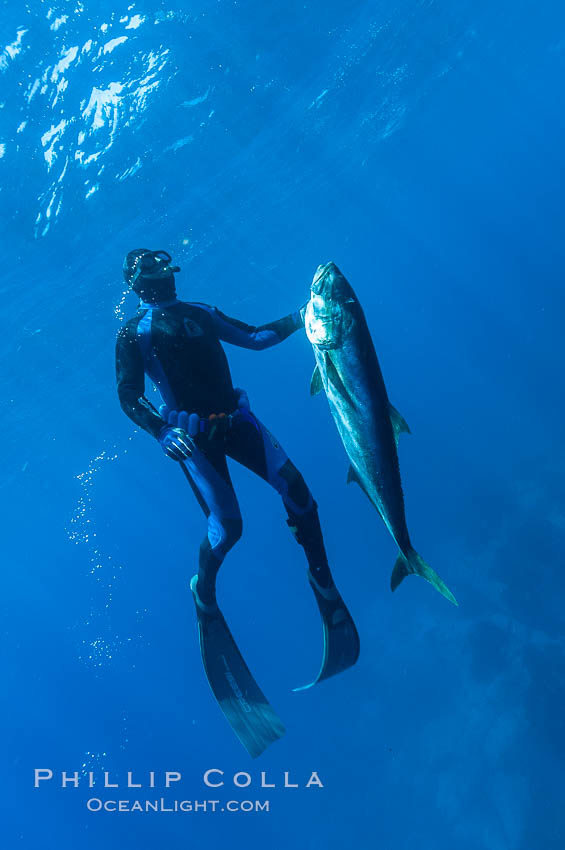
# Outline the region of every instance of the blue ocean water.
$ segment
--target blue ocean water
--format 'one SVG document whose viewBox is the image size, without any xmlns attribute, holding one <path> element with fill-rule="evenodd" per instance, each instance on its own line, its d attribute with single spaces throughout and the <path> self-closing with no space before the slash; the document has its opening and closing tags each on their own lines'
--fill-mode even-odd
<svg viewBox="0 0 565 850">
<path fill-rule="evenodd" d="M 3 588 L 2 599 L 5 846 L 12 848 L 181 848 L 206 846 L 325 848 L 559 850 L 564 846 L 563 504 L 563 201 L 565 10 L 560 3 L 412 0 L 357 2 L 93 2 L 78 0 L 11 4 L 1 5 L 0 118 L 3 332 Z M 409 528 L 417 548 L 453 589 L 461 605 L 457 610 L 415 577 L 390 594 L 389 577 L 396 555 L 392 539 L 359 489 L 346 486 L 347 461 L 324 399 L 308 396 L 313 354 L 304 333 L 262 353 L 227 347 L 234 379 L 303 473 L 318 502 L 332 569 L 359 628 L 363 650 L 356 668 L 302 694 L 291 691 L 315 675 L 321 654 L 320 627 L 301 552 L 288 533 L 279 498 L 244 469 L 231 465 L 246 530 L 219 574 L 219 600 L 246 659 L 288 729 L 284 738 L 253 763 L 233 735 L 210 694 L 202 669 L 189 584 L 204 531 L 203 516 L 177 467 L 121 413 L 116 397 L 113 358 L 116 333 L 137 302 L 125 293 L 120 268 L 125 252 L 140 245 L 168 249 L 183 270 L 176 278 L 180 297 L 215 304 L 227 314 L 257 325 L 278 318 L 303 304 L 317 263 L 335 259 L 354 286 L 367 315 L 391 399 L 412 427 L 399 449 Z M 269 800 L 270 812 L 90 812 L 91 799 Z M 206 789 L 201 776 L 211 767 L 225 771 L 225 788 Z M 118 790 L 86 786 L 88 771 L 122 784 Z M 80 787 L 61 788 L 61 771 L 80 773 Z M 34 789 L 35 768 L 52 769 L 55 778 Z M 251 774 L 249 788 L 234 788 L 230 778 L 238 771 Z M 180 771 L 183 782 L 163 790 L 164 771 Z M 325 787 L 303 787 L 314 770 Z M 143 789 L 124 788 L 128 770 Z M 261 771 L 276 788 L 261 789 Z"/>
</svg>

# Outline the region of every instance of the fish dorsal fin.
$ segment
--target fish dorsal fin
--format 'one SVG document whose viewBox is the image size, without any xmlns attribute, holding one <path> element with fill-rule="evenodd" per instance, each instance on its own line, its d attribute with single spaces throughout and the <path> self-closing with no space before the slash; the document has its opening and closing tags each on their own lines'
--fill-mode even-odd
<svg viewBox="0 0 565 850">
<path fill-rule="evenodd" d="M 367 498 L 371 499 L 361 479 L 356 471 L 351 464 L 349 467 L 347 478 L 347 484 L 352 482 L 356 482 L 360 487 L 367 497 Z"/>
<path fill-rule="evenodd" d="M 411 433 L 410 428 L 402 416 L 389 401 L 389 413 L 397 446 L 399 441 L 399 437 L 401 433 Z"/>
<path fill-rule="evenodd" d="M 343 398 L 352 406 L 354 406 L 350 395 L 345 386 L 333 361 L 329 352 L 324 351 L 325 358 L 326 374 L 329 382 L 330 382 L 341 396 Z"/>
<path fill-rule="evenodd" d="M 320 393 L 323 388 L 323 384 L 321 374 L 318 366 L 316 365 L 312 375 L 310 387 L 310 395 L 314 396 Z"/>
</svg>

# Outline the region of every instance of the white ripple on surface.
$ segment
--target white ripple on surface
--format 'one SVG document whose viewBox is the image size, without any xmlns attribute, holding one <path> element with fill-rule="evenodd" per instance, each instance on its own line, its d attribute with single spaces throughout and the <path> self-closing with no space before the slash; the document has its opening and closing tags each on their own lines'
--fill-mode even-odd
<svg viewBox="0 0 565 850">
<path fill-rule="evenodd" d="M 68 18 L 67 14 L 55 19 L 55 21 L 50 25 L 50 29 L 54 31 L 59 30 L 60 26 L 67 22 Z"/>
<path fill-rule="evenodd" d="M 66 72 L 78 55 L 78 47 L 74 46 L 62 52 L 60 60 L 54 67 L 50 78 L 52 82 L 57 82 L 59 77 Z"/>
<path fill-rule="evenodd" d="M 120 82 L 111 82 L 107 89 L 99 89 L 94 87 L 91 92 L 88 104 L 82 111 L 82 117 L 87 121 L 91 118 L 91 131 L 95 131 L 107 125 L 115 126 L 117 122 L 117 112 L 120 100 L 120 95 L 124 87 Z"/>
<path fill-rule="evenodd" d="M 52 125 L 48 131 L 41 136 L 41 143 L 44 149 L 44 157 L 48 165 L 48 170 L 50 170 L 54 163 L 57 157 L 57 152 L 54 148 L 60 140 L 68 123 L 65 119 L 62 119 L 56 126 Z"/>
<path fill-rule="evenodd" d="M 116 175 L 116 179 L 121 182 L 134 175 L 141 168 L 143 164 L 139 156 L 134 164 L 134 165 L 124 171 L 120 174 Z"/>
<path fill-rule="evenodd" d="M 136 14 L 136 15 L 132 16 L 126 28 L 127 29 L 134 29 L 138 28 L 141 24 L 145 22 L 146 18 L 145 16 L 141 16 Z"/>
<path fill-rule="evenodd" d="M 188 136 L 180 139 L 176 141 L 170 145 L 164 148 L 164 152 L 172 151 L 176 151 L 190 143 L 195 140 L 193 134 Z"/>
<path fill-rule="evenodd" d="M 111 40 L 105 44 L 102 49 L 102 53 L 105 54 L 111 53 L 114 49 L 128 40 L 128 36 L 123 36 Z"/>
<path fill-rule="evenodd" d="M 24 28 L 18 28 L 16 35 L 16 39 L 2 49 L 0 56 L 0 71 L 5 71 L 8 67 L 9 61 L 15 59 L 18 54 L 22 52 L 22 42 L 24 35 L 29 31 Z"/>
<path fill-rule="evenodd" d="M 29 104 L 36 93 L 40 86 L 40 82 L 37 78 L 31 85 L 26 93 L 25 97 L 28 103 Z"/>
<path fill-rule="evenodd" d="M 169 60 L 169 49 L 161 46 L 145 52 L 129 50 L 120 56 L 120 61 L 125 60 L 120 79 L 102 80 L 110 67 L 116 67 L 113 52 L 122 45 L 127 51 L 130 41 L 127 35 L 118 35 L 110 40 L 89 39 L 81 44 L 62 47 L 54 63 L 49 63 L 48 53 L 39 78 L 30 77 L 24 97 L 29 105 L 34 97 L 43 101 L 49 113 L 56 109 L 59 114 L 40 135 L 42 150 L 48 173 L 53 170 L 58 159 L 65 158 L 65 166 L 39 196 L 39 210 L 35 226 L 35 238 L 46 235 L 62 207 L 63 179 L 73 167 L 86 169 L 96 164 L 99 176 L 101 161 L 113 145 L 120 131 L 127 127 L 136 126 L 143 120 L 143 114 L 165 80 L 162 74 Z M 120 181 L 132 176 L 143 166 L 139 158 L 117 175 Z M 141 26 L 143 19 L 127 19 L 130 30 Z M 97 183 L 88 188 L 85 198 L 89 198 L 101 185 Z M 91 74 L 77 73 L 81 65 L 90 66 Z M 97 31 L 107 32 L 110 25 L 104 24 Z M 15 41 L 9 48 L 12 54 L 17 46 Z M 89 88 L 80 92 L 86 81 Z M 78 94 L 80 108 L 76 108 Z M 68 132 L 72 125 L 75 132 Z"/>
<path fill-rule="evenodd" d="M 204 94 L 196 97 L 190 100 L 182 102 L 181 106 L 187 108 L 193 107 L 202 103 L 207 99 L 211 91 L 211 87 L 209 87 Z"/>
</svg>

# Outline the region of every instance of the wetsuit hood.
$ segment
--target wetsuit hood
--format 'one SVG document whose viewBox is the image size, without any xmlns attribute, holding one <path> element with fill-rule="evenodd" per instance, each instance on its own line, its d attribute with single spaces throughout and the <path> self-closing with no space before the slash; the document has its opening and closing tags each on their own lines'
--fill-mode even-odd
<svg viewBox="0 0 565 850">
<path fill-rule="evenodd" d="M 124 280 L 133 291 L 146 303 L 155 304 L 176 298 L 175 279 L 174 272 L 179 271 L 178 267 L 172 266 L 170 254 L 164 251 L 153 251 L 149 249 L 134 249 L 127 254 L 124 260 L 123 267 Z"/>
</svg>

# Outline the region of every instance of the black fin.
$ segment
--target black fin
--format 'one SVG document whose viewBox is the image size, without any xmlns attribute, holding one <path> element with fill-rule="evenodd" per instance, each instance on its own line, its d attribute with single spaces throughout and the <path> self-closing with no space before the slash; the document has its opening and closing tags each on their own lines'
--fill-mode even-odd
<svg viewBox="0 0 565 850">
<path fill-rule="evenodd" d="M 194 596 L 198 621 L 199 642 L 205 672 L 213 694 L 232 729 L 252 758 L 259 756 L 270 744 L 282 737 L 285 731 L 283 724 L 272 708 L 251 674 L 217 605 L 206 606 L 201 603 L 196 592 L 196 575 L 190 585 Z"/>
<path fill-rule="evenodd" d="M 316 599 L 322 621 L 324 645 L 322 662 L 319 673 L 310 684 L 293 689 L 295 692 L 305 690 L 330 677 L 344 671 L 355 664 L 359 656 L 360 644 L 358 633 L 354 622 L 337 589 L 334 585 L 326 589 L 320 586 L 309 572 L 308 579 Z"/>
<path fill-rule="evenodd" d="M 321 392 L 323 388 L 323 384 L 321 374 L 318 365 L 316 365 L 312 375 L 310 387 L 310 395 L 314 396 Z"/>
<path fill-rule="evenodd" d="M 399 437 L 401 433 L 406 433 L 410 434 L 411 432 L 409 427 L 405 420 L 395 407 L 389 402 L 389 412 L 390 418 L 393 428 L 395 440 L 398 447 Z"/>
</svg>

